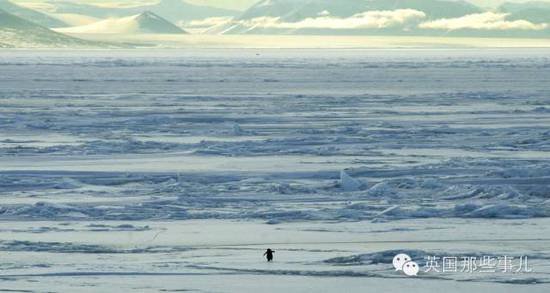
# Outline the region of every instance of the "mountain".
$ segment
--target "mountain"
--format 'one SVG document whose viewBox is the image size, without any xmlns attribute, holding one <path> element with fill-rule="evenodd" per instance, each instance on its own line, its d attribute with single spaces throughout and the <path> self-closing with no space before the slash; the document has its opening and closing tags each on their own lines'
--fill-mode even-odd
<svg viewBox="0 0 550 293">
<path fill-rule="evenodd" d="M 60 13 L 79 14 L 99 18 L 106 18 L 132 16 L 144 12 L 149 11 L 163 17 L 172 22 L 187 21 L 208 18 L 208 17 L 231 16 L 238 15 L 237 11 L 205 6 L 194 5 L 181 0 L 162 0 L 156 4 L 122 8 L 116 8 L 104 7 L 65 1 L 48 2 L 54 7 L 54 13 Z"/>
<path fill-rule="evenodd" d="M 550 9 L 550 4 L 541 2 L 504 4 L 500 12 L 486 11 L 468 2 L 460 0 L 350 0 L 262 0 L 235 19 L 212 26 L 205 32 L 219 34 L 274 34 L 319 35 L 379 35 L 402 36 L 444 36 L 477 37 L 550 37 Z"/>
<path fill-rule="evenodd" d="M 521 20 L 521 19 L 536 23 L 550 23 L 550 3 L 546 2 L 540 2 L 532 1 L 534 2 L 518 3 L 505 3 L 498 7 L 499 12 L 509 13 L 508 19 L 513 20 Z"/>
<path fill-rule="evenodd" d="M 58 33 L 47 28 L 36 24 L 9 13 L 3 10 L 0 10 L 0 47 L 25 48 L 55 48 L 78 47 L 99 47 L 103 44 L 83 40 Z"/>
<path fill-rule="evenodd" d="M 374 14 L 364 17 L 392 17 L 391 12 L 396 11 L 413 20 L 415 17 L 430 20 L 442 18 L 454 18 L 482 12 L 482 9 L 466 1 L 424 0 L 340 0 L 336 1 L 332 0 L 262 0 L 244 12 L 232 22 L 216 29 L 216 33 L 234 34 L 249 33 L 304 34 L 362 34 L 358 29 L 333 29 L 328 30 L 321 28 L 319 22 L 313 24 L 313 28 L 279 28 L 267 27 L 258 24 L 258 20 L 264 20 L 275 19 L 279 22 L 292 23 L 307 21 L 312 24 L 313 20 L 321 17 L 346 18 L 357 16 L 361 17 L 370 12 Z M 392 28 L 380 27 L 376 29 L 367 26 L 367 30 L 371 32 L 400 34 L 403 28 L 396 29 L 394 25 Z M 394 15 L 396 21 L 401 21 L 403 15 Z M 365 32 L 365 27 L 360 31 Z"/>
<path fill-rule="evenodd" d="M 503 12 L 508 12 L 513 13 L 521 11 L 527 9 L 549 9 L 550 7 L 550 3 L 548 2 L 536 1 L 531 1 L 529 2 L 518 3 L 516 2 L 506 2 L 502 4 L 498 7 L 499 10 Z"/>
<path fill-rule="evenodd" d="M 131 16 L 119 18 L 111 18 L 103 20 L 87 25 L 65 28 L 56 29 L 56 31 L 64 33 L 89 34 L 185 34 L 186 32 L 165 19 L 151 12 L 147 11 L 145 12 Z"/>
<path fill-rule="evenodd" d="M 40 12 L 17 5 L 7 0 L 0 0 L 0 9 L 6 12 L 24 19 L 28 20 L 45 27 L 63 27 L 67 25 L 64 22 Z"/>
<path fill-rule="evenodd" d="M 428 19 L 447 18 L 452 18 L 474 13 L 478 13 L 482 11 L 479 7 L 465 1 L 423 0 L 339 0 L 337 1 L 331 0 L 263 0 L 254 5 L 242 14 L 238 19 L 249 19 L 266 16 L 271 17 L 279 17 L 285 21 L 298 21 L 310 17 L 315 17 L 328 12 L 331 16 L 342 17 L 348 17 L 363 12 L 376 10 L 377 11 L 386 10 L 409 9 L 419 10 L 427 14 Z"/>
</svg>

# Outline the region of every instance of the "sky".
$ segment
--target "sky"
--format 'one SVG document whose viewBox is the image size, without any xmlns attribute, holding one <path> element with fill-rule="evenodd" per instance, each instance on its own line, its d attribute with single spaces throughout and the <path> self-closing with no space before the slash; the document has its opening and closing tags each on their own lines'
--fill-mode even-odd
<svg viewBox="0 0 550 293">
<path fill-rule="evenodd" d="M 212 6 L 232 9 L 239 10 L 244 10 L 260 0 L 186 0 L 193 3 Z M 71 1 L 83 3 L 91 3 L 105 5 L 111 5 L 113 4 L 118 5 L 120 4 L 125 5 L 131 5 L 138 4 L 146 2 L 157 2 L 154 0 L 69 0 Z M 467 0 L 481 7 L 494 7 L 504 2 L 528 2 L 531 0 Z M 26 3 L 34 3 L 47 2 L 47 0 L 12 0 L 13 2 Z M 550 2 L 550 0 L 537 0 L 543 2 Z"/>
</svg>

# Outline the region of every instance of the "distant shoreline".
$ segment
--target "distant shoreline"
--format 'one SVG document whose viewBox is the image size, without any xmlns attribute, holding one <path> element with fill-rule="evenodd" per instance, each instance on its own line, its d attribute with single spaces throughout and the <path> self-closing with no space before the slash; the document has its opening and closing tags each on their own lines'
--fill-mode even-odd
<svg viewBox="0 0 550 293">
<path fill-rule="evenodd" d="M 183 35 L 135 34 L 131 35 L 111 34 L 70 34 L 70 36 L 85 40 L 112 44 L 121 47 L 113 49 L 474 49 L 539 48 L 550 48 L 550 39 L 514 38 L 477 38 L 455 37 L 421 37 L 387 36 L 324 36 L 302 35 Z M 61 50 L 88 49 L 83 47 L 75 48 L 68 47 L 58 48 L 52 47 L 47 49 Z M 114 48 L 90 48 L 100 50 Z M 10 50 L 23 48 L 1 48 Z"/>
</svg>

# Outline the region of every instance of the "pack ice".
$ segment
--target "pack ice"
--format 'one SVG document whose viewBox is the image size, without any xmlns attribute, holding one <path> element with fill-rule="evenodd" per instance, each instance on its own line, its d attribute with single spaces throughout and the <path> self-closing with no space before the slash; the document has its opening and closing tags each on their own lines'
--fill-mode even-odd
<svg viewBox="0 0 550 293">
<path fill-rule="evenodd" d="M 243 292 L 256 290 L 259 282 L 278 279 L 266 292 L 317 290 L 360 292 L 367 286 L 394 293 L 399 287 L 421 292 L 439 289 L 475 292 L 520 289 L 544 293 L 550 281 L 547 268 L 550 206 L 550 91 L 548 85 L 550 62 L 546 49 L 474 50 L 187 50 L 177 51 L 3 51 L 0 55 L 0 227 L 0 290 L 44 290 L 70 291 L 85 288 L 106 292 L 113 290 Z M 414 281 L 394 271 L 390 260 L 397 251 L 408 252 L 420 262 L 427 255 L 452 256 L 529 256 L 536 271 L 518 275 L 485 274 L 477 275 L 421 273 Z M 274 262 L 267 267 L 260 255 L 269 247 L 277 251 Z"/>
</svg>

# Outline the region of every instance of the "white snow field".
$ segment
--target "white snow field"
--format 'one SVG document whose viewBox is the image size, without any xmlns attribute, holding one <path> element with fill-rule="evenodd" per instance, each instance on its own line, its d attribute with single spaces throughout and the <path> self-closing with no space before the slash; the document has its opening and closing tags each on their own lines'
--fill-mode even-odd
<svg viewBox="0 0 550 293">
<path fill-rule="evenodd" d="M 2 51 L 0 55 L 0 292 L 496 292 L 550 292 L 550 49 L 433 49 L 341 50 L 195 49 L 191 50 L 35 51 Z M 529 260 L 524 270 L 483 272 L 479 271 L 427 271 L 430 256 L 445 257 Z M 422 267 L 418 276 L 409 277 L 392 267 L 393 256 L 405 252 Z M 261 256 L 267 247 L 275 250 L 275 261 L 269 264 Z"/>
</svg>

